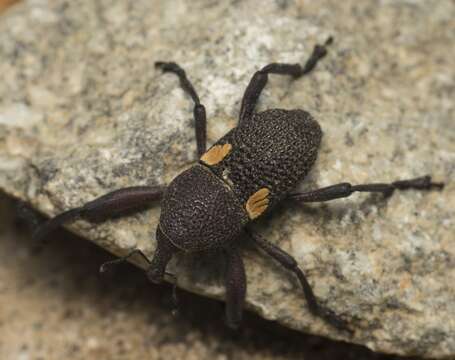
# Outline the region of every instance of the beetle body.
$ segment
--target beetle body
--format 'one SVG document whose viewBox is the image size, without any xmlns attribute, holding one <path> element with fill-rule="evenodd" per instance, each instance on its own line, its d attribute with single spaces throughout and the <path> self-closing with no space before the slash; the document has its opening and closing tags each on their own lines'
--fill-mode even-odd
<svg viewBox="0 0 455 360">
<path fill-rule="evenodd" d="M 174 245 L 184 251 L 199 251 L 223 247 L 236 240 L 246 224 L 269 211 L 291 191 L 306 175 L 315 161 L 322 134 L 319 124 L 305 111 L 273 109 L 259 113 L 230 131 L 216 142 L 201 158 L 199 163 L 176 177 L 171 183 L 164 194 L 160 222 L 161 230 Z"/>
<path fill-rule="evenodd" d="M 294 273 L 299 280 L 310 312 L 337 328 L 351 332 L 347 322 L 331 310 L 319 304 L 302 270 L 295 259 L 277 246 L 255 234 L 248 228 L 248 224 L 271 210 L 282 200 L 286 198 L 306 202 L 322 202 L 350 196 L 353 192 L 379 192 L 387 196 L 396 190 L 415 189 L 426 190 L 443 188 L 444 184 L 432 182 L 430 176 L 392 182 L 355 185 L 343 183 L 295 194 L 289 194 L 307 174 L 315 162 L 322 134 L 319 124 L 305 111 L 274 109 L 256 113 L 255 109 L 261 92 L 267 83 L 269 74 L 289 75 L 295 79 L 309 73 L 326 54 L 326 47 L 333 41 L 331 37 L 322 45 L 316 45 L 312 54 L 304 66 L 298 64 L 270 63 L 254 74 L 243 95 L 238 126 L 231 130 L 206 151 L 206 112 L 194 88 L 181 67 L 172 62 L 157 62 L 156 66 L 178 76 L 182 88 L 193 99 L 197 149 L 200 158 L 197 164 L 180 174 L 167 186 L 135 186 L 114 191 L 78 207 L 65 211 L 45 223 L 35 234 L 36 239 L 43 238 L 55 228 L 67 222 L 80 218 L 90 221 L 99 221 L 142 210 L 152 201 L 161 199 L 161 212 L 159 224 L 156 230 L 156 250 L 151 261 L 137 248 L 122 258 L 103 264 L 101 271 L 109 264 L 123 262 L 134 254 L 140 254 L 148 262 L 147 275 L 152 282 L 158 283 L 162 281 L 169 261 L 178 252 L 201 252 L 213 249 L 222 249 L 226 258 L 226 319 L 229 326 L 235 328 L 240 324 L 246 292 L 246 277 L 239 246 L 241 237 L 247 237 L 285 268 Z"/>
</svg>

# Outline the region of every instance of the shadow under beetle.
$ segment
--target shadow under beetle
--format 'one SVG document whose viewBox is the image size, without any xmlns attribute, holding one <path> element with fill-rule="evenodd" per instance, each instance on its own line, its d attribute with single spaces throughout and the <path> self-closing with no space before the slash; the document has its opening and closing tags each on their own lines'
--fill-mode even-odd
<svg viewBox="0 0 455 360">
<path fill-rule="evenodd" d="M 308 74 L 327 53 L 326 47 L 333 41 L 330 37 L 324 45 L 316 45 L 311 56 L 303 67 L 297 64 L 271 63 L 255 73 L 247 87 L 242 100 L 238 126 L 230 131 L 206 151 L 206 112 L 194 88 L 181 67 L 173 62 L 156 62 L 156 67 L 178 76 L 182 88 L 193 99 L 197 149 L 200 162 L 179 175 L 167 186 L 143 186 L 123 188 L 100 197 L 80 207 L 62 213 L 41 226 L 35 234 L 35 239 L 44 238 L 49 232 L 66 222 L 80 218 L 90 221 L 97 222 L 141 210 L 150 202 L 161 199 L 161 215 L 156 232 L 157 248 L 150 262 L 138 248 L 124 257 L 105 264 L 101 268 L 102 272 L 106 265 L 123 261 L 135 254 L 142 255 L 149 263 L 146 276 L 154 283 L 162 282 L 166 267 L 173 255 L 178 252 L 200 252 L 213 249 L 222 249 L 227 259 L 226 280 L 226 316 L 228 326 L 235 328 L 240 324 L 246 291 L 246 279 L 243 262 L 238 247 L 242 238 L 248 238 L 279 263 L 296 275 L 301 285 L 311 313 L 322 318 L 337 328 L 351 332 L 346 321 L 329 309 L 319 304 L 304 274 L 292 256 L 248 229 L 248 224 L 270 210 L 283 199 L 292 199 L 304 202 L 321 202 L 350 196 L 354 192 L 378 192 L 390 196 L 394 190 L 443 188 L 443 183 L 434 183 L 429 176 L 392 182 L 357 185 L 342 183 L 302 193 L 291 192 L 308 173 L 316 159 L 322 133 L 319 125 L 310 114 L 302 110 L 271 109 L 258 113 L 254 111 L 260 95 L 267 82 L 269 74 L 290 75 L 295 79 Z"/>
</svg>

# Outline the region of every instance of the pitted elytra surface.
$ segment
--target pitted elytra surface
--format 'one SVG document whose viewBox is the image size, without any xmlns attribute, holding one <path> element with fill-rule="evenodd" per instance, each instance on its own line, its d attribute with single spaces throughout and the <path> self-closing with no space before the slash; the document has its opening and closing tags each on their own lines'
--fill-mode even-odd
<svg viewBox="0 0 455 360">
<path fill-rule="evenodd" d="M 230 184 L 238 199 L 245 205 L 249 197 L 262 188 L 266 188 L 270 190 L 268 211 L 288 194 L 306 175 L 315 161 L 322 134 L 319 124 L 304 110 L 293 110 L 271 109 L 260 113 L 254 114 L 252 118 L 232 130 L 214 144 L 215 146 L 228 143 L 232 145 L 232 150 L 223 160 L 209 167 L 213 172 Z"/>
<path fill-rule="evenodd" d="M 218 248 L 236 239 L 247 220 L 247 215 L 232 192 L 225 184 L 202 165 L 196 165 L 179 175 L 169 184 L 161 204 L 161 211 L 160 224 L 164 233 L 174 245 L 185 251 L 199 251 L 205 249 Z M 203 186 L 193 186 L 199 184 Z"/>
</svg>

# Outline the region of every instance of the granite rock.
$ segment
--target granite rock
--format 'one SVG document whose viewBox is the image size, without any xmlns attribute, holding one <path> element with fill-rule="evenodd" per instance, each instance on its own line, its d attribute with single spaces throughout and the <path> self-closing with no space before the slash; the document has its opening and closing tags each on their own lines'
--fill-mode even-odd
<svg viewBox="0 0 455 360">
<path fill-rule="evenodd" d="M 357 183 L 387 181 L 429 174 L 448 184 L 442 192 L 399 192 L 389 199 L 363 194 L 325 204 L 303 205 L 286 203 L 254 226 L 258 232 L 294 255 L 306 273 L 320 301 L 351 322 L 356 334 L 350 339 L 309 314 L 296 280 L 247 244 L 244 251 L 248 280 L 247 308 L 292 328 L 366 345 L 377 351 L 442 358 L 455 355 L 455 126 L 454 117 L 455 49 L 452 45 L 455 35 L 455 4 L 450 0 L 432 1 L 264 1 L 259 8 L 256 2 L 177 1 L 29 0 L 8 11 L 0 20 L 0 188 L 50 216 L 81 204 L 107 192 L 125 186 L 168 183 L 177 174 L 194 163 L 196 154 L 191 103 L 179 88 L 177 79 L 153 69 L 156 60 L 175 60 L 187 70 L 207 108 L 209 144 L 236 125 L 241 95 L 251 75 L 258 67 L 272 61 L 304 62 L 315 44 L 333 35 L 336 40 L 328 55 L 313 74 L 297 81 L 273 76 L 263 94 L 259 108 L 304 108 L 319 120 L 324 136 L 317 164 L 300 188 L 308 189 L 346 181 Z M 151 256 L 155 246 L 154 232 L 159 214 L 159 204 L 142 213 L 96 226 L 80 221 L 68 227 L 118 255 L 138 246 Z M 179 286 L 206 296 L 223 298 L 223 259 L 217 256 L 205 257 L 177 257 L 169 269 L 177 274 Z"/>
</svg>

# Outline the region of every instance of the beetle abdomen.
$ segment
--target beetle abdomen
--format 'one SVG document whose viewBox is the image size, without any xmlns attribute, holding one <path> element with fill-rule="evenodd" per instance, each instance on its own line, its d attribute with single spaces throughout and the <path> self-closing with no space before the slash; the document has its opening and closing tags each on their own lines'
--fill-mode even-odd
<svg viewBox="0 0 455 360">
<path fill-rule="evenodd" d="M 258 216 L 267 209 L 270 209 L 286 196 L 307 174 L 315 161 L 322 134 L 319 124 L 312 118 L 310 114 L 302 110 L 291 110 L 274 109 L 254 114 L 252 118 L 229 132 L 212 146 L 202 158 L 201 162 L 208 166 L 219 177 L 229 185 L 252 219 Z"/>
</svg>

